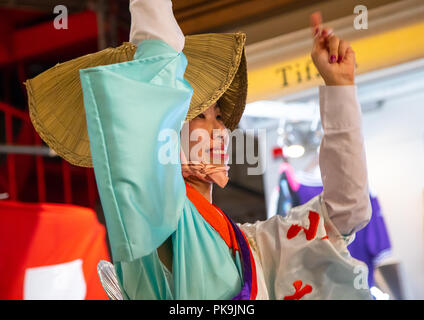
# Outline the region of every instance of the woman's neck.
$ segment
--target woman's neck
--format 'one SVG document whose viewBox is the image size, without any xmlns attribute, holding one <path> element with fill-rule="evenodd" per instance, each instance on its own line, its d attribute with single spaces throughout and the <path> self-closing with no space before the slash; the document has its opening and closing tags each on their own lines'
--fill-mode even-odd
<svg viewBox="0 0 424 320">
<path fill-rule="evenodd" d="M 183 180 L 195 189 L 200 193 L 211 203 L 212 203 L 212 183 L 210 182 L 206 182 L 195 177 L 187 177 Z"/>
</svg>

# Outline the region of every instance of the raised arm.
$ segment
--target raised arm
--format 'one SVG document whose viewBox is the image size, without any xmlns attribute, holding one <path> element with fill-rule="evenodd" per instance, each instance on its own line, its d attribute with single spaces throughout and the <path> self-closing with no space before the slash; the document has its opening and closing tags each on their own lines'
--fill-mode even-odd
<svg viewBox="0 0 424 320">
<path fill-rule="evenodd" d="M 327 86 L 319 87 L 321 118 L 324 134 L 320 150 L 320 166 L 323 185 L 323 197 L 330 218 L 342 235 L 349 235 L 364 227 L 371 218 L 371 207 L 369 198 L 366 161 L 361 121 L 361 110 L 357 98 L 357 91 L 354 83 L 355 53 L 348 43 L 332 34 L 330 29 L 322 29 L 320 25 L 320 15 L 313 17 L 314 47 L 312 53 L 312 58 Z"/>
<path fill-rule="evenodd" d="M 184 36 L 173 15 L 172 4 L 171 0 L 130 0 L 129 8 L 131 15 L 131 23 L 130 36 L 129 40 L 134 44 L 138 45 L 141 41 L 149 39 L 159 39 L 167 43 L 178 52 L 182 51 L 184 46 L 185 40 Z"/>
<path fill-rule="evenodd" d="M 323 185 L 323 196 L 329 216 L 342 235 L 348 235 L 361 229 L 367 224 L 371 216 L 371 210 L 368 190 L 366 160 L 361 125 L 361 114 L 360 107 L 357 101 L 356 86 L 320 86 L 320 106 L 322 123 L 324 134 L 320 149 L 320 166 Z"/>
<path fill-rule="evenodd" d="M 79 70 L 83 92 L 90 146 L 95 174 L 101 201 L 104 212 L 114 261 L 131 261 L 149 254 L 155 250 L 175 231 L 185 203 L 185 186 L 181 171 L 179 160 L 158 158 L 162 154 L 178 154 L 180 142 L 179 135 L 182 123 L 185 119 L 193 91 L 190 85 L 184 78 L 187 60 L 183 52 L 184 40 L 181 30 L 174 28 L 176 23 L 172 13 L 171 0 L 131 0 L 130 5 L 132 19 L 131 39 L 137 46 L 133 61 Z"/>
</svg>

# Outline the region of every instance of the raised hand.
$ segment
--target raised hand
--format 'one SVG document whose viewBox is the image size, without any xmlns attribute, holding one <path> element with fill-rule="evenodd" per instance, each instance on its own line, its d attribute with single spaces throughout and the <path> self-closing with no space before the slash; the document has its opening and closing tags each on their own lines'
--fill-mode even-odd
<svg viewBox="0 0 424 320">
<path fill-rule="evenodd" d="M 322 18 L 320 12 L 316 12 L 311 15 L 311 24 L 314 40 L 311 56 L 314 64 L 327 85 L 354 85 L 355 69 L 356 62 L 355 53 L 348 42 L 339 38 L 334 34 L 332 29 L 328 28 L 322 26 Z"/>
</svg>

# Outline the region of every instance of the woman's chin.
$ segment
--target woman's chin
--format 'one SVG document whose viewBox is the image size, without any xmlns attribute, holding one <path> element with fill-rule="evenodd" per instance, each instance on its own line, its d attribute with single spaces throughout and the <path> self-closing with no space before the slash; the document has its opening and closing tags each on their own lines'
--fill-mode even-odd
<svg viewBox="0 0 424 320">
<path fill-rule="evenodd" d="M 217 157 L 213 157 L 215 158 L 211 158 L 209 163 L 217 167 L 221 167 L 226 166 L 226 161 L 220 157 L 219 158 Z"/>
</svg>

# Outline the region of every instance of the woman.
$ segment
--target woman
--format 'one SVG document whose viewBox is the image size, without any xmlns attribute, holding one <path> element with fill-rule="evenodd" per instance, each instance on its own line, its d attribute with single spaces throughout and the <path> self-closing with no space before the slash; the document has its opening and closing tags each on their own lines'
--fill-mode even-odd
<svg viewBox="0 0 424 320">
<path fill-rule="evenodd" d="M 130 8 L 132 18 L 130 40 L 138 47 L 132 61 L 80 70 L 92 160 L 107 225 L 114 263 L 123 297 L 127 299 L 351 299 L 369 298 L 369 288 L 356 280 L 364 265 L 349 256 L 346 245 L 369 220 L 370 216 L 365 155 L 361 133 L 360 114 L 354 83 L 355 56 L 352 48 L 320 25 L 319 16 L 314 16 L 314 43 L 312 58 L 327 86 L 320 86 L 320 104 L 324 136 L 321 148 L 320 162 L 325 192 L 303 206 L 292 209 L 287 218 L 276 216 L 266 221 L 238 226 L 211 202 L 212 183 L 224 187 L 227 181 L 226 128 L 233 129 L 240 118 L 245 103 L 233 103 L 232 110 L 228 108 L 233 83 L 239 83 L 239 94 L 245 95 L 239 71 L 231 78 L 225 92 L 212 93 L 211 104 L 193 109 L 192 103 L 207 85 L 189 77 L 186 58 L 183 52 L 185 38 L 173 17 L 171 0 L 131 0 Z M 237 50 L 239 59 L 232 62 L 238 71 L 243 67 L 242 49 L 245 36 L 236 33 L 234 48 L 222 46 L 222 51 Z M 167 145 L 169 153 L 181 153 L 181 161 L 163 161 L 163 150 Z M 183 134 L 165 142 L 162 133 L 171 131 Z M 189 141 L 190 134 L 199 129 L 205 134 L 195 141 Z M 219 75 L 221 60 L 202 65 L 207 69 L 211 64 Z M 196 53 L 188 56 L 189 67 L 196 63 Z M 198 60 L 215 59 L 214 55 L 197 55 Z M 210 44 L 212 37 L 204 42 Z"/>
</svg>

